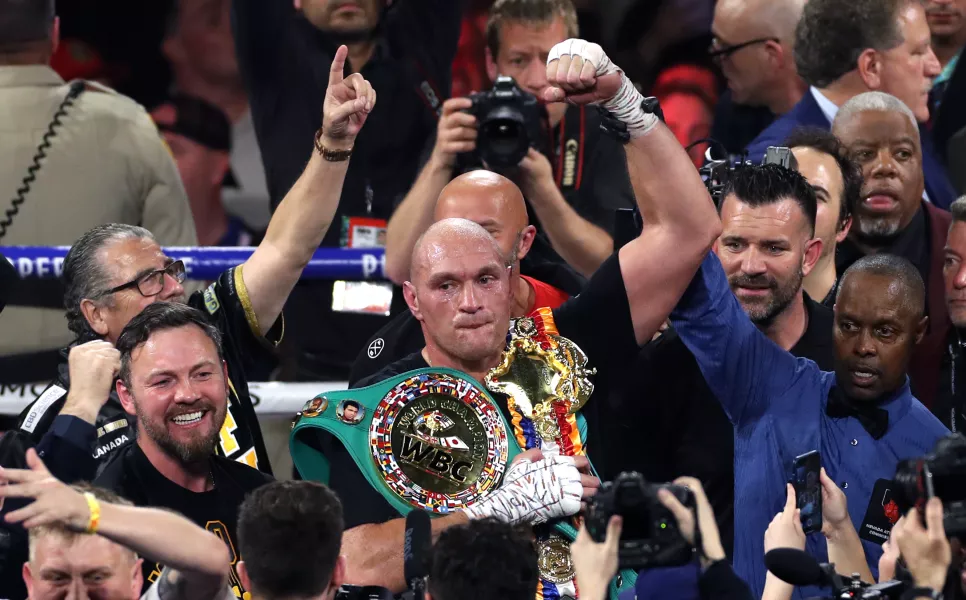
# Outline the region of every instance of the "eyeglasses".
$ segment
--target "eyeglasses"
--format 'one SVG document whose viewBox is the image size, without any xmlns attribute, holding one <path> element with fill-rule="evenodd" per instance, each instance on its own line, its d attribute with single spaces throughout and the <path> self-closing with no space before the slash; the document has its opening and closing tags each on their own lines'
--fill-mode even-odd
<svg viewBox="0 0 966 600">
<path fill-rule="evenodd" d="M 120 285 L 106 291 L 100 295 L 105 296 L 111 294 L 130 288 L 135 287 L 142 296 L 147 297 L 151 297 L 160 294 L 164 287 L 164 276 L 168 275 L 178 283 L 182 283 L 186 277 L 186 272 L 184 262 L 180 260 L 171 263 L 163 269 L 155 270 L 140 276 L 136 279 Z"/>
<path fill-rule="evenodd" d="M 771 42 L 780 43 L 780 39 L 772 37 L 770 38 L 758 38 L 739 44 L 722 46 L 720 41 L 717 38 L 713 39 L 712 43 L 708 50 L 708 56 L 714 60 L 721 60 L 729 57 L 736 52 L 746 47 L 757 44 Z"/>
</svg>

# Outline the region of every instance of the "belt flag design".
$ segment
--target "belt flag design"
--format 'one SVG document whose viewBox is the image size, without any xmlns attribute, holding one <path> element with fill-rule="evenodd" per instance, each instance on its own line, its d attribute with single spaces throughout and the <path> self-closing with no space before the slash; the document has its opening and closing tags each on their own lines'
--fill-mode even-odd
<svg viewBox="0 0 966 600">
<path fill-rule="evenodd" d="M 375 409 L 370 426 L 371 451 L 380 474 L 391 491 L 414 507 L 442 514 L 467 507 L 499 484 L 508 463 L 508 432 L 496 406 L 482 391 L 468 380 L 445 373 L 419 373 L 393 386 Z"/>
</svg>

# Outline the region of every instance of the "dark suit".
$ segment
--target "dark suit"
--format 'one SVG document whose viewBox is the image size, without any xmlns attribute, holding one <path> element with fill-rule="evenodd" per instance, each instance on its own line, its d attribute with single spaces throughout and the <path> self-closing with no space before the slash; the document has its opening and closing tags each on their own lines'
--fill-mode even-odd
<svg viewBox="0 0 966 600">
<path fill-rule="evenodd" d="M 830 129 L 831 125 L 810 91 L 807 91 L 799 102 L 787 113 L 778 118 L 757 137 L 747 148 L 749 159 L 755 163 L 760 163 L 768 146 L 780 146 L 791 132 L 799 127 L 808 126 Z M 925 128 L 920 125 L 920 134 L 922 142 L 922 166 L 925 177 L 925 187 L 930 201 L 937 206 L 947 210 L 957 196 L 946 174 L 941 162 L 937 159 L 932 147 L 931 136 Z"/>
</svg>

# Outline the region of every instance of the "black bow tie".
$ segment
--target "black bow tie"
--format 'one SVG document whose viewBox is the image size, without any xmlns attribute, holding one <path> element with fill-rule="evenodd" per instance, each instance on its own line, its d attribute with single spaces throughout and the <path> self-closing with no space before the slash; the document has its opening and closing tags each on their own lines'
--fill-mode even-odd
<svg viewBox="0 0 966 600">
<path fill-rule="evenodd" d="M 860 423 L 873 438 L 877 440 L 887 433 L 889 421 L 888 411 L 873 404 L 865 405 L 854 403 L 847 399 L 838 387 L 833 387 L 830 391 L 825 414 L 831 418 L 845 418 L 852 417 L 857 419 Z"/>
</svg>

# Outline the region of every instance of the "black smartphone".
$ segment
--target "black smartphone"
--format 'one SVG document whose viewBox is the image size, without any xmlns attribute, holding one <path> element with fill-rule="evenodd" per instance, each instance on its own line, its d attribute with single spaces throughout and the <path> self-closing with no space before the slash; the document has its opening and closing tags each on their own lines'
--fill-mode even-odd
<svg viewBox="0 0 966 600">
<path fill-rule="evenodd" d="M 822 527 L 822 490 L 820 478 L 821 463 L 819 451 L 815 450 L 796 457 L 794 461 L 791 482 L 794 487 L 797 499 L 796 505 L 800 511 L 801 523 L 805 534 L 821 531 Z"/>
</svg>

